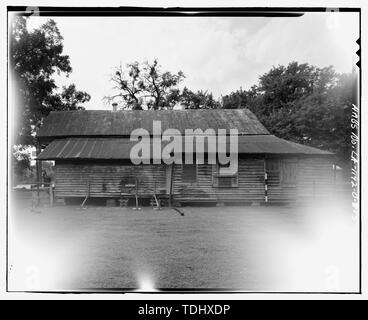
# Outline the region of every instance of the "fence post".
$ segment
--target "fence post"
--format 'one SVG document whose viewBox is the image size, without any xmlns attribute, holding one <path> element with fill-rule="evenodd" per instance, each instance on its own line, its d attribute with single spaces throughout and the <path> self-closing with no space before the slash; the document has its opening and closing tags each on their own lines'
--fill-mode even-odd
<svg viewBox="0 0 368 320">
<path fill-rule="evenodd" d="M 54 200 L 53 190 L 52 183 L 50 183 L 49 189 L 50 205 L 51 206 L 53 206 Z"/>
<path fill-rule="evenodd" d="M 41 152 L 41 148 L 38 142 L 36 145 L 36 158 L 37 156 L 36 162 L 36 166 L 37 184 L 37 204 L 39 207 L 40 203 L 40 188 L 42 184 L 42 165 L 41 160 L 38 159 L 38 157 Z"/>
</svg>

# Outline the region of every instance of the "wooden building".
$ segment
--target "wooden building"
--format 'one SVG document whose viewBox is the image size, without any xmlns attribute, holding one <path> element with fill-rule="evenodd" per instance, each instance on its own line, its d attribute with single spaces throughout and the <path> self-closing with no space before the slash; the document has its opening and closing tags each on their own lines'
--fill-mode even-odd
<svg viewBox="0 0 368 320">
<path fill-rule="evenodd" d="M 37 139 L 43 150 L 38 157 L 39 160 L 55 160 L 55 196 L 59 198 L 74 198 L 83 199 L 87 196 L 92 198 L 99 197 L 119 199 L 130 194 L 137 194 L 140 199 L 151 197 L 155 194 L 176 204 L 187 202 L 246 203 L 282 203 L 320 199 L 329 195 L 334 182 L 333 161 L 333 154 L 325 151 L 284 140 L 270 134 L 251 112 L 245 108 L 236 110 L 128 111 L 81 111 L 51 112 L 38 132 Z M 238 130 L 238 172 L 232 176 L 220 175 L 219 164 L 150 164 L 132 165 L 130 158 L 130 149 L 136 142 L 129 141 L 132 131 L 137 128 L 144 128 L 152 135 L 152 124 L 154 120 L 161 121 L 163 131 L 169 128 L 177 129 L 184 135 L 185 129 L 215 129 Z"/>
</svg>

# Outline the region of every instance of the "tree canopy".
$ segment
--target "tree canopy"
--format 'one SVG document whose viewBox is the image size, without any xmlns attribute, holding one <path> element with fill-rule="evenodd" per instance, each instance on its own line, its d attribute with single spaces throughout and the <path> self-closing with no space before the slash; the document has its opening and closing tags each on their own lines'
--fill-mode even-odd
<svg viewBox="0 0 368 320">
<path fill-rule="evenodd" d="M 106 97 L 107 101 L 116 101 L 122 108 L 127 109 L 139 110 L 144 108 L 158 110 L 163 109 L 172 108 L 178 100 L 178 91 L 177 86 L 185 77 L 181 70 L 177 73 L 172 73 L 168 71 L 163 71 L 156 58 L 152 63 L 147 61 L 142 64 L 138 62 L 129 63 L 124 67 L 121 65 L 117 67 L 114 73 L 110 78 L 114 85 L 115 94 L 110 96 Z"/>
<path fill-rule="evenodd" d="M 327 150 L 336 153 L 338 162 L 342 166 L 347 164 L 350 158 L 350 118 L 353 100 L 353 83 L 354 79 L 352 74 L 337 74 L 332 67 L 318 68 L 307 63 L 301 64 L 293 62 L 286 66 L 274 67 L 259 78 L 259 84 L 252 87 L 248 90 L 238 90 L 222 98 L 222 104 L 223 108 L 249 108 L 259 119 L 272 134 L 289 140 Z"/>
<path fill-rule="evenodd" d="M 82 109 L 81 103 L 88 101 L 91 97 L 85 92 L 81 91 L 77 91 L 74 84 L 64 87 L 60 93 L 53 77 L 56 71 L 58 75 L 63 74 L 67 76 L 72 72 L 69 56 L 63 53 L 63 38 L 54 20 L 49 20 L 44 24 L 38 28 L 30 31 L 27 27 L 27 18 L 19 16 L 14 19 L 11 27 L 9 60 L 10 62 L 10 70 L 13 82 L 11 87 L 16 119 L 14 119 L 15 128 L 14 139 L 14 144 L 30 145 L 34 145 L 35 141 L 34 137 L 35 131 L 41 124 L 44 117 L 48 115 L 50 111 L 57 110 L 75 110 Z"/>
<path fill-rule="evenodd" d="M 212 93 L 203 90 L 193 91 L 185 87 L 181 91 L 178 87 L 185 77 L 182 71 L 175 73 L 167 71 L 163 72 L 156 58 L 153 63 L 145 62 L 141 64 L 138 62 L 129 63 L 124 67 L 120 66 L 116 68 L 115 73 L 111 76 L 111 80 L 114 84 L 115 94 L 104 98 L 109 102 L 117 102 L 121 109 L 130 109 L 134 110 L 151 109 L 155 110 L 172 109 L 178 104 L 187 109 L 212 109 L 221 107 L 220 102 L 214 99 Z"/>
<path fill-rule="evenodd" d="M 214 99 L 213 94 L 206 91 L 200 90 L 196 92 L 189 90 L 186 86 L 182 91 L 179 95 L 178 101 L 187 109 L 213 109 L 220 108 L 221 106 L 220 102 Z"/>
</svg>

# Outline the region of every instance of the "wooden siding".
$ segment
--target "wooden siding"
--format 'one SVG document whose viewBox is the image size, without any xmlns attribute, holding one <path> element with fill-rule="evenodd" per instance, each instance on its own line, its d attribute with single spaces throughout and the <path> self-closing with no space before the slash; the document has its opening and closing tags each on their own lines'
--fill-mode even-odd
<svg viewBox="0 0 368 320">
<path fill-rule="evenodd" d="M 265 167 L 264 158 L 246 158 L 244 159 L 239 159 L 238 187 L 214 187 L 212 177 L 212 165 L 198 165 L 197 176 L 197 183 L 184 183 L 181 179 L 181 166 L 177 165 L 174 168 L 173 193 L 173 199 L 179 201 L 185 201 L 189 202 L 196 201 L 245 202 L 257 202 L 261 203 L 266 202 L 265 193 Z M 273 173 L 268 175 L 267 186 L 268 184 L 267 197 L 267 203 L 277 203 L 318 200 L 331 195 L 333 184 L 333 176 L 332 163 L 331 159 L 320 157 L 305 158 L 289 157 L 287 158 L 277 158 L 280 162 L 280 173 L 277 175 Z M 288 170 L 288 165 L 292 166 L 296 172 L 295 183 L 284 182 L 282 178 L 283 174 L 282 170 Z"/>
<path fill-rule="evenodd" d="M 264 157 L 239 158 L 238 183 L 237 187 L 215 187 L 213 181 L 213 165 L 208 164 L 198 165 L 196 182 L 182 182 L 182 165 L 167 166 L 163 165 L 145 165 L 135 166 L 127 164 L 84 162 L 56 162 L 56 181 L 55 196 L 60 197 L 84 197 L 90 182 L 90 197 L 105 197 L 118 196 L 122 190 L 122 186 L 137 177 L 139 186 L 138 191 L 139 195 L 151 195 L 155 187 L 165 193 L 170 194 L 170 187 L 173 200 L 179 202 L 209 201 L 216 202 L 257 202 L 262 203 L 266 202 L 265 193 L 265 172 L 266 168 Z M 333 184 L 333 172 L 331 159 L 322 157 L 299 158 L 294 156 L 285 158 L 278 158 L 281 163 L 286 163 L 286 165 L 280 165 L 280 174 L 268 174 L 267 185 L 267 199 L 270 204 L 274 203 L 317 200 L 331 195 Z M 296 172 L 295 183 L 283 182 L 281 170 L 288 170 L 287 162 L 293 166 Z M 172 186 L 170 181 L 172 174 Z"/>
<path fill-rule="evenodd" d="M 198 165 L 197 172 L 197 182 L 193 183 L 184 183 L 181 179 L 182 174 L 180 165 L 175 165 L 174 169 L 173 186 L 173 199 L 179 201 L 210 201 L 229 202 L 234 201 L 251 202 L 255 201 L 262 202 L 264 201 L 264 163 L 262 158 L 249 158 L 245 159 L 239 159 L 238 182 L 238 187 L 213 187 L 213 168 L 211 164 Z"/>
<path fill-rule="evenodd" d="M 297 199 L 300 201 L 305 201 L 322 200 L 333 195 L 334 185 L 334 176 L 333 172 L 332 161 L 327 159 L 321 158 L 306 158 L 299 162 L 297 180 L 298 178 L 297 195 L 298 195 Z"/>
<path fill-rule="evenodd" d="M 320 157 L 301 158 L 293 157 L 295 158 L 280 159 L 280 170 L 279 175 L 273 173 L 272 175 L 268 174 L 268 202 L 272 203 L 301 201 L 300 202 L 319 200 L 328 196 L 331 195 L 333 184 L 333 171 L 331 159 Z M 288 170 L 288 163 L 295 168 L 296 174 L 295 183 L 285 183 L 282 178 L 283 174 L 282 170 Z"/>
<path fill-rule="evenodd" d="M 56 161 L 56 178 L 55 193 L 56 197 L 82 197 L 86 195 L 88 183 L 90 183 L 90 197 L 108 197 L 120 195 L 121 191 L 125 192 L 127 188 L 123 187 L 128 183 L 134 183 L 134 177 L 138 178 L 138 194 L 152 194 L 155 187 L 158 189 L 165 189 L 165 194 L 167 189 L 166 174 L 166 169 L 164 165 L 144 165 L 138 166 L 108 163 L 94 163 L 60 162 Z"/>
</svg>

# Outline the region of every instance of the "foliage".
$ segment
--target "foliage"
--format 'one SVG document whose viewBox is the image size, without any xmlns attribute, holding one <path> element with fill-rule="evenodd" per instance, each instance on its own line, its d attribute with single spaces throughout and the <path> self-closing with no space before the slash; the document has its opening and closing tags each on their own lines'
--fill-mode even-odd
<svg viewBox="0 0 368 320">
<path fill-rule="evenodd" d="M 158 63 L 157 58 L 152 63 L 146 62 L 142 64 L 135 62 L 127 64 L 125 69 L 120 65 L 112 76 L 111 81 L 115 84 L 114 89 L 118 92 L 114 95 L 106 97 L 108 102 L 116 101 L 121 104 L 123 108 L 136 110 L 143 109 L 143 105 L 148 109 L 159 110 L 173 107 L 177 101 L 178 97 L 177 85 L 184 79 L 184 74 L 180 71 L 176 74 L 167 71 L 163 72 L 161 67 Z"/>
<path fill-rule="evenodd" d="M 68 110 L 84 110 L 84 107 L 80 105 L 89 101 L 91 97 L 88 93 L 81 91 L 76 90 L 75 84 L 71 84 L 68 86 L 63 86 L 61 94 L 57 93 L 51 96 L 49 101 L 53 107 L 53 110 L 57 111 Z"/>
<path fill-rule="evenodd" d="M 338 163 L 343 167 L 348 163 L 350 156 L 350 116 L 353 99 L 353 85 L 354 79 L 351 74 L 337 74 L 332 67 L 320 68 L 306 64 L 300 64 L 293 62 L 286 66 L 279 66 L 273 68 L 259 78 L 259 84 L 248 90 L 239 90 L 222 98 L 222 106 L 226 108 L 240 108 L 247 107 L 253 112 L 271 133 L 283 138 L 336 153 Z"/>
<path fill-rule="evenodd" d="M 19 176 L 23 176 L 24 175 L 26 171 L 31 169 L 30 162 L 30 156 L 26 149 L 22 145 L 18 145 L 13 147 L 12 160 L 15 174 Z"/>
<path fill-rule="evenodd" d="M 12 23 L 10 39 L 10 70 L 12 71 L 14 107 L 18 119 L 14 119 L 15 125 L 15 139 L 14 143 L 19 143 L 25 145 L 35 145 L 34 137 L 35 131 L 41 124 L 44 117 L 48 115 L 51 110 L 74 110 L 83 108 L 79 104 L 89 100 L 90 96 L 84 92 L 76 90 L 75 85 L 71 85 L 63 89 L 62 93 L 57 93 L 57 86 L 53 77 L 54 73 L 69 75 L 72 70 L 69 57 L 68 55 L 63 55 L 63 39 L 54 20 L 49 20 L 41 26 L 31 31 L 27 27 L 27 19 L 19 16 L 14 19 Z"/>
<path fill-rule="evenodd" d="M 225 109 L 236 109 L 241 108 L 248 105 L 251 102 L 258 96 L 258 90 L 256 86 L 252 86 L 250 90 L 246 91 L 245 91 L 241 89 L 237 91 L 233 92 L 228 95 L 223 96 L 221 102 L 221 107 Z"/>
<path fill-rule="evenodd" d="M 220 107 L 220 103 L 214 99 L 212 93 L 208 93 L 207 91 L 203 91 L 201 90 L 196 92 L 196 93 L 190 90 L 186 87 L 185 86 L 182 92 L 179 97 L 179 101 L 185 108 L 186 109 L 215 109 Z"/>
</svg>

